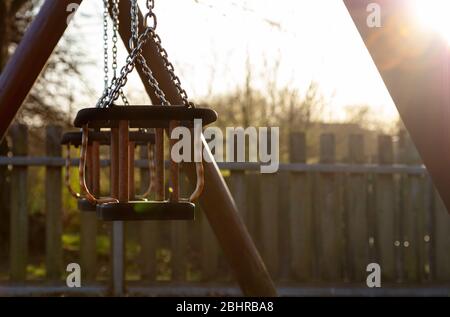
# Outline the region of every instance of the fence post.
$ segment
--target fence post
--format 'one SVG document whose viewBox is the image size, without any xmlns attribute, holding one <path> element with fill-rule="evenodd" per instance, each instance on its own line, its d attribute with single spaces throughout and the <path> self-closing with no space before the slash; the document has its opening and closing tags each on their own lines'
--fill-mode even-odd
<svg viewBox="0 0 450 317">
<path fill-rule="evenodd" d="M 436 207 L 434 213 L 434 235 L 432 235 L 434 250 L 434 279 L 438 282 L 449 282 L 450 280 L 450 218 L 445 206 L 437 191 L 435 191 Z"/>
<path fill-rule="evenodd" d="M 62 258 L 62 179 L 62 172 L 60 167 L 51 167 L 46 167 L 45 190 L 46 230 L 46 270 L 47 278 L 51 280 L 58 280 L 61 278 Z M 62 153 L 61 145 L 62 127 L 51 125 L 46 128 L 46 152 L 48 157 L 61 157 Z"/>
<path fill-rule="evenodd" d="M 144 221 L 139 223 L 141 249 L 140 253 L 141 267 L 141 278 L 155 283 L 156 277 L 156 268 L 157 264 L 156 257 L 156 248 L 158 244 L 158 228 L 157 223 L 149 221 Z M 140 192 L 144 193 L 147 191 L 150 180 L 149 169 L 148 167 L 140 168 Z M 146 146 L 140 146 L 140 159 L 144 160 L 148 160 L 148 151 Z"/>
<path fill-rule="evenodd" d="M 318 179 L 317 198 L 317 215 L 318 237 L 319 242 L 318 246 L 319 276 L 326 281 L 339 281 L 342 277 L 342 240 L 343 242 L 341 211 L 337 178 L 335 174 L 327 173 L 322 173 Z M 320 162 L 323 164 L 334 164 L 336 161 L 336 146 L 334 134 L 322 134 L 320 138 Z"/>
<path fill-rule="evenodd" d="M 289 216 L 290 232 L 291 254 L 291 269 L 295 277 L 301 281 L 307 281 L 312 279 L 313 273 L 314 250 L 313 245 L 313 224 L 311 200 L 311 191 L 309 179 L 307 174 L 302 172 L 290 172 L 289 189 Z M 306 163 L 306 137 L 304 133 L 292 133 L 290 136 L 290 163 Z"/>
<path fill-rule="evenodd" d="M 202 281 L 211 281 L 217 277 L 220 255 L 218 242 L 203 211 L 198 207 L 196 207 L 196 211 L 201 211 L 200 219 L 201 231 L 201 271 Z"/>
<path fill-rule="evenodd" d="M 367 273 L 366 268 L 369 261 L 369 239 L 368 224 L 367 201 L 367 178 L 365 174 L 352 174 L 348 176 L 347 186 L 346 215 L 346 226 L 347 254 L 349 269 L 349 276 L 352 281 L 359 282 L 365 281 Z M 364 147 L 364 137 L 360 134 L 353 134 L 349 136 L 349 162 L 352 164 L 362 164 L 365 162 Z"/>
<path fill-rule="evenodd" d="M 427 264 L 426 257 L 425 241 L 426 231 L 426 219 L 425 194 L 426 192 L 425 179 L 422 175 L 404 175 L 401 180 L 403 185 L 402 197 L 403 201 L 400 217 L 401 217 L 400 223 L 402 235 L 401 247 L 403 263 L 403 276 L 406 281 L 411 282 L 416 282 L 426 279 L 425 265 Z M 406 131 L 401 131 L 400 136 L 399 148 L 400 156 L 400 163 L 407 164 L 420 164 L 420 158 L 417 153 L 413 144 Z"/>
<path fill-rule="evenodd" d="M 247 222 L 247 212 L 246 189 L 246 174 L 244 170 L 231 170 L 229 178 L 229 187 L 242 219 Z"/>
<path fill-rule="evenodd" d="M 5 166 L 0 166 L 0 206 L 3 206 L 0 209 L 0 219 L 3 219 L 0 223 L 0 256 L 7 258 L 8 254 L 7 253 L 9 249 L 8 245 L 10 241 L 9 236 L 10 232 L 10 228 L 11 202 L 10 200 L 11 196 L 11 181 L 10 177 L 11 173 L 7 165 L 3 165 Z M 0 141 L 0 155 L 7 156 L 10 149 L 7 138 L 4 138 L 3 141 Z"/>
<path fill-rule="evenodd" d="M 28 251 L 28 219 L 27 196 L 27 172 L 28 168 L 25 166 L 15 166 L 12 171 L 11 182 L 11 199 L 10 254 L 10 277 L 12 281 L 24 281 L 26 278 L 26 271 Z M 13 125 L 10 130 L 10 134 L 12 138 L 12 152 L 14 156 L 26 156 L 28 153 L 28 128 L 24 125 L 20 124 L 18 125 Z"/>
<path fill-rule="evenodd" d="M 187 227 L 188 223 L 185 221 L 170 221 L 171 237 L 171 262 L 172 274 L 171 278 L 172 282 L 185 282 L 187 274 L 188 250 L 188 234 Z M 180 193 L 184 196 L 182 197 L 187 197 L 188 195 L 185 196 L 189 182 L 187 181 L 185 173 L 180 173 L 179 182 L 181 188 Z M 188 224 L 193 226 L 193 222 Z M 196 213 L 196 217 L 198 216 Z"/>
<path fill-rule="evenodd" d="M 260 221 L 261 234 L 260 238 L 262 245 L 261 255 L 271 275 L 274 279 L 278 279 L 279 269 L 279 218 L 280 212 L 279 208 L 278 185 L 278 173 L 272 174 L 261 174 L 260 191 L 260 196 L 261 208 L 260 212 L 261 216 Z M 270 136 L 268 136 L 268 144 L 267 149 L 271 152 Z"/>
<path fill-rule="evenodd" d="M 396 278 L 397 258 L 398 253 L 396 249 L 401 245 L 397 239 L 396 218 L 395 184 L 392 173 L 386 175 L 377 175 L 375 188 L 376 192 L 376 235 L 375 240 L 378 262 L 382 269 L 382 276 L 385 281 L 394 282 Z M 378 156 L 379 164 L 384 165 L 390 165 L 394 162 L 392 138 L 388 135 L 380 135 L 378 138 Z"/>
</svg>

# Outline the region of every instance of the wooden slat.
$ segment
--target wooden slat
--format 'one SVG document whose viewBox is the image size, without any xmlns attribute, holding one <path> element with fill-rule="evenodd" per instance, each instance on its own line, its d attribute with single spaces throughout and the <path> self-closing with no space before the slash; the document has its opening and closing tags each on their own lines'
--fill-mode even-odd
<svg viewBox="0 0 450 317">
<path fill-rule="evenodd" d="M 382 269 L 382 279 L 387 282 L 392 282 L 396 280 L 397 276 L 396 272 L 397 258 L 396 248 L 399 249 L 399 242 L 396 238 L 396 230 L 395 215 L 396 211 L 395 204 L 395 187 L 393 175 L 377 175 L 376 182 L 376 208 L 375 212 L 376 224 L 376 235 L 375 239 L 377 254 L 377 260 Z M 379 164 L 393 164 L 393 152 L 392 137 L 385 135 L 378 137 L 378 146 Z M 397 247 L 395 245 L 397 241 Z"/>
<path fill-rule="evenodd" d="M 403 187 L 402 196 L 403 201 L 402 206 L 400 223 L 402 236 L 401 244 L 403 268 L 402 276 L 404 282 L 416 283 L 425 279 L 425 246 L 426 224 L 426 188 L 425 177 L 414 175 L 405 175 L 401 178 Z M 406 131 L 401 131 L 399 143 L 399 155 L 400 163 L 413 165 L 420 163 L 420 159 Z"/>
<path fill-rule="evenodd" d="M 62 170 L 58 167 L 46 167 L 45 190 L 46 230 L 46 269 L 47 279 L 52 280 L 57 280 L 61 279 L 63 254 L 62 253 Z M 46 130 L 46 151 L 48 156 L 57 157 L 62 155 L 62 151 L 60 143 L 63 129 L 59 126 L 48 126 Z"/>
<path fill-rule="evenodd" d="M 0 218 L 2 222 L 2 227 L 9 227 L 10 224 L 6 221 L 7 217 L 11 214 L 11 172 L 8 166 L 0 166 L 0 206 L 3 206 L 0 209 Z M 1 254 L 6 255 L 10 241 L 9 234 L 6 230 L 1 230 L 0 235 L 0 248 L 2 248 Z M 7 138 L 4 138 L 0 143 L 0 154 L 4 155 L 8 155 L 10 148 Z"/>
<path fill-rule="evenodd" d="M 401 221 L 403 238 L 402 245 L 402 254 L 404 266 L 404 281 L 411 282 L 418 282 L 423 274 L 424 255 L 422 245 L 424 244 L 425 230 L 424 226 L 425 220 L 425 205 L 424 194 L 425 190 L 423 178 L 415 176 L 404 177 L 405 184 L 404 197 L 404 208 Z"/>
<path fill-rule="evenodd" d="M 281 282 L 286 282 L 290 280 L 291 247 L 290 246 L 291 242 L 290 237 L 290 224 L 291 224 L 289 211 L 290 199 L 290 186 L 289 182 L 290 178 L 290 173 L 285 171 L 278 172 L 278 214 L 279 218 L 278 229 L 279 232 L 278 237 L 278 248 L 279 252 L 278 257 L 280 258 L 279 265 L 279 273 L 278 280 Z"/>
<path fill-rule="evenodd" d="M 367 202 L 367 176 L 363 174 L 349 174 L 347 179 L 346 212 L 345 216 L 346 223 L 347 259 L 348 268 L 347 271 L 351 281 L 358 282 L 362 282 L 366 280 L 367 273 L 366 268 L 369 263 L 369 240 Z M 352 164 L 361 164 L 365 162 L 364 149 L 364 140 L 363 135 L 349 135 L 349 159 Z"/>
<path fill-rule="evenodd" d="M 301 281 L 311 281 L 313 277 L 313 264 L 314 258 L 312 205 L 310 181 L 307 174 L 300 172 L 294 172 L 290 174 L 289 187 L 289 217 L 291 260 L 291 270 L 295 278 Z M 306 163 L 306 137 L 304 133 L 293 133 L 290 137 L 290 159 L 291 163 Z"/>
<path fill-rule="evenodd" d="M 230 171 L 230 175 L 228 180 L 229 188 L 238 209 L 240 215 L 245 222 L 247 218 L 247 211 L 246 188 L 246 176 L 245 171 Z"/>
<path fill-rule="evenodd" d="M 172 274 L 171 281 L 182 282 L 186 280 L 187 258 L 188 237 L 187 226 L 187 222 L 183 221 L 173 221 L 170 223 L 171 237 L 171 262 Z"/>
<path fill-rule="evenodd" d="M 436 207 L 434 213 L 434 234 L 432 235 L 432 239 L 434 247 L 434 261 L 435 259 L 434 276 L 435 280 L 441 282 L 449 282 L 450 280 L 450 218 L 445 207 L 443 202 L 438 193 L 436 193 Z"/>
<path fill-rule="evenodd" d="M 208 222 L 206 217 L 202 210 L 201 213 L 197 212 L 199 216 L 199 220 L 201 223 L 201 238 L 201 275 L 203 281 L 212 281 L 217 277 L 219 261 L 219 246 L 216 238 Z"/>
<path fill-rule="evenodd" d="M 28 214 L 27 201 L 28 197 L 27 192 L 28 188 L 27 179 L 27 167 L 13 167 L 11 178 L 11 193 L 10 244 L 10 277 L 12 281 L 24 281 L 26 278 L 26 270 L 28 255 Z M 15 125 L 10 128 L 10 133 L 12 140 L 12 151 L 13 155 L 27 155 L 28 149 L 28 131 L 26 125 Z"/>
<path fill-rule="evenodd" d="M 261 233 L 260 239 L 261 243 L 261 255 L 273 279 L 277 279 L 279 271 L 279 227 L 279 214 L 278 183 L 278 174 L 261 174 L 260 191 L 260 211 L 261 215 L 260 219 Z"/>
<path fill-rule="evenodd" d="M 422 274 L 421 278 L 423 282 L 429 282 L 433 279 L 434 263 L 435 263 L 433 255 L 433 230 L 434 225 L 433 225 L 435 210 L 436 203 L 435 196 L 435 189 L 431 179 L 429 175 L 425 175 L 424 184 L 424 196 L 425 208 L 423 228 L 423 237 L 421 232 L 418 239 L 423 239 L 420 252 L 424 255 L 421 265 Z"/>
<path fill-rule="evenodd" d="M 260 175 L 256 173 L 252 172 L 247 172 L 246 176 L 247 186 L 246 191 L 247 195 L 246 199 L 247 203 L 247 214 L 246 225 L 253 239 L 258 250 L 261 250 L 260 231 Z"/>
<path fill-rule="evenodd" d="M 341 218 L 340 201 L 337 177 L 332 174 L 320 174 L 318 179 L 317 188 L 316 204 L 317 208 L 315 212 L 317 213 L 316 223 L 318 235 L 318 249 L 319 275 L 322 280 L 327 281 L 338 281 L 342 279 L 342 258 L 343 253 L 342 244 L 343 238 Z M 320 138 L 320 159 L 322 163 L 335 163 L 336 155 L 335 136 L 332 134 L 323 134 Z"/>
</svg>

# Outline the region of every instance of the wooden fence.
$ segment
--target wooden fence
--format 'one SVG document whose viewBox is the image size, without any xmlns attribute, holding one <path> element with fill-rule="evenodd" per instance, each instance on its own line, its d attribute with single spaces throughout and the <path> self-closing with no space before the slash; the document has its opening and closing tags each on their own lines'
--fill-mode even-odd
<svg viewBox="0 0 450 317">
<path fill-rule="evenodd" d="M 378 164 L 367 164 L 364 152 L 364 139 L 362 135 L 349 135 L 348 161 L 344 164 L 336 162 L 336 142 L 334 134 L 323 134 L 320 138 L 320 163 L 307 165 L 308 156 L 304 133 L 295 133 L 290 136 L 290 163 L 281 165 L 277 174 L 260 174 L 256 163 L 220 163 L 221 168 L 241 214 L 267 266 L 277 285 L 298 288 L 309 285 L 320 287 L 355 285 L 365 287 L 367 265 L 373 262 L 381 264 L 382 284 L 399 287 L 450 285 L 450 216 L 441 202 L 423 165 L 394 164 L 394 146 L 391 136 L 378 136 Z M 129 285 L 138 281 L 142 285 L 165 285 L 176 291 L 176 285 L 233 285 L 234 280 L 210 227 L 199 209 L 196 222 L 156 222 L 126 223 L 127 254 L 125 263 Z M 31 165 L 45 167 L 45 276 L 41 281 L 63 282 L 65 275 L 67 249 L 63 250 L 62 236 L 66 229 L 63 225 L 63 175 L 60 140 L 62 129 L 53 125 L 46 130 L 46 157 L 27 157 L 27 130 L 25 126 L 13 126 L 10 131 L 12 156 L 0 156 L 0 166 L 10 165 L 10 252 L 3 286 L 26 282 L 30 236 L 29 215 L 26 202 L 35 198 L 28 194 L 28 170 Z M 98 223 L 94 214 L 83 212 L 80 216 L 80 241 L 73 257 L 82 266 L 83 284 L 108 285 L 104 278 L 109 279 L 108 268 L 102 268 L 99 263 L 112 260 L 106 255 L 100 255 L 96 246 L 101 232 L 109 233 L 111 225 Z M 148 179 L 144 150 L 136 164 L 140 171 L 141 189 L 145 189 Z M 450 286 L 444 290 L 450 295 Z"/>
</svg>

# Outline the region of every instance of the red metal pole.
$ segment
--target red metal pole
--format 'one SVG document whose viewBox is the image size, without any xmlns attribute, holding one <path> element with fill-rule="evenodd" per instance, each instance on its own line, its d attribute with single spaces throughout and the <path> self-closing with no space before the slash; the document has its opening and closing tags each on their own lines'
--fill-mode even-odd
<svg viewBox="0 0 450 317">
<path fill-rule="evenodd" d="M 209 152 L 212 163 L 204 162 L 205 180 L 205 189 L 201 197 L 200 202 L 211 226 L 232 268 L 244 294 L 248 296 L 278 296 L 274 284 L 246 228 L 239 215 L 235 203 L 217 166 Z M 175 105 L 182 105 L 182 99 L 167 70 L 159 53 L 155 42 L 151 38 L 143 48 L 143 56 L 149 61 L 149 65 L 170 102 Z M 120 23 L 119 32 L 123 41 L 127 44 L 130 37 L 130 14 L 130 5 L 128 1 L 120 1 Z M 147 82 L 146 77 L 138 67 L 138 71 L 147 92 L 153 101 L 159 100 L 155 96 L 153 90 Z M 196 180 L 195 163 L 190 163 L 185 166 L 191 182 Z M 143 17 L 140 13 L 140 30 L 143 31 Z M 203 139 L 203 147 L 208 148 L 207 144 Z"/>
<path fill-rule="evenodd" d="M 73 14 L 75 9 L 83 0 L 46 0 L 39 13 L 29 27 L 22 40 L 2 72 L 0 78 L 0 140 L 2 139 L 19 109 L 32 87 L 48 60 L 59 40 L 62 36 L 68 25 L 68 18 Z"/>
</svg>

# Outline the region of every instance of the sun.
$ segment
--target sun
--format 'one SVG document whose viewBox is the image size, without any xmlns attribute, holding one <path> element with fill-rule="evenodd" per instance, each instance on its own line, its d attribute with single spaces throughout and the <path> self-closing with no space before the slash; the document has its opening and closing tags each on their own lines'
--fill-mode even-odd
<svg viewBox="0 0 450 317">
<path fill-rule="evenodd" d="M 414 9 L 418 17 L 419 23 L 425 27 L 438 33 L 445 38 L 450 45 L 450 0 L 414 0 Z"/>
</svg>

